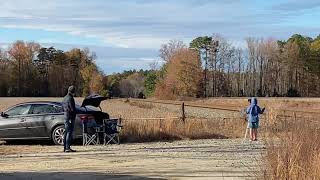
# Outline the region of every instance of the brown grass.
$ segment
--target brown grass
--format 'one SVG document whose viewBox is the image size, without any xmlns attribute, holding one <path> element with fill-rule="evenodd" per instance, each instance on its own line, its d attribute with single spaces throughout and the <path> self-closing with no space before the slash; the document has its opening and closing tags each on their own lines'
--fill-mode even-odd
<svg viewBox="0 0 320 180">
<path fill-rule="evenodd" d="M 151 109 L 155 107 L 154 105 L 150 103 L 140 102 L 130 101 L 128 100 L 123 102 L 128 103 L 132 106 L 146 109 Z"/>
<path fill-rule="evenodd" d="M 125 140 L 127 142 L 143 142 L 165 140 L 197 139 L 220 138 L 237 138 L 242 136 L 243 129 L 239 129 L 239 126 L 245 127 L 245 123 L 243 120 L 235 119 L 192 119 L 188 118 L 185 122 L 179 119 L 150 120 L 132 120 L 128 119 L 123 122 L 124 128 L 121 135 L 121 139 Z"/>
<path fill-rule="evenodd" d="M 275 122 L 273 118 L 267 125 L 265 137 L 268 137 L 266 143 L 267 149 L 266 154 L 267 166 L 265 175 L 265 179 L 320 179 L 320 143 L 320 122 L 316 121 L 320 117 L 306 118 L 308 117 L 301 118 L 294 116 L 289 117 L 278 117 Z"/>
</svg>

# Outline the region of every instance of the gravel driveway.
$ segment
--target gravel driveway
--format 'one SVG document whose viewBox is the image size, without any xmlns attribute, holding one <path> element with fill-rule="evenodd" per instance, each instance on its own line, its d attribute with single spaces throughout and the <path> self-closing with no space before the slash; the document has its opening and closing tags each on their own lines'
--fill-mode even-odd
<svg viewBox="0 0 320 180">
<path fill-rule="evenodd" d="M 255 166 L 261 164 L 262 155 L 264 151 L 264 146 L 262 142 L 251 142 L 247 141 L 242 144 L 242 139 L 220 139 L 218 140 L 199 140 L 133 144 L 114 145 L 104 146 L 86 146 L 88 147 L 77 146 L 73 147 L 79 151 L 71 154 L 61 153 L 62 147 L 58 146 L 49 146 L 44 148 L 44 151 L 34 154 L 19 154 L 0 156 L 0 163 L 1 169 L 0 180 L 23 179 L 46 179 L 50 180 L 65 179 L 75 180 L 88 179 L 148 179 L 152 178 L 165 179 L 250 179 L 254 178 L 258 175 L 259 171 Z M 50 153 L 45 153 L 46 148 L 50 149 Z"/>
</svg>

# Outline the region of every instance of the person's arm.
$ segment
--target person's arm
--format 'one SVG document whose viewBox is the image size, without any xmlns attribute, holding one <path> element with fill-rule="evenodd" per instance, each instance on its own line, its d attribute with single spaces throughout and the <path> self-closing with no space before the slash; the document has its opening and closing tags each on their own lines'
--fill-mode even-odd
<svg viewBox="0 0 320 180">
<path fill-rule="evenodd" d="M 68 97 L 67 100 L 66 104 L 67 104 L 69 114 L 70 113 L 74 113 L 75 111 L 75 106 L 74 101 L 72 97 Z"/>
<path fill-rule="evenodd" d="M 76 113 L 75 102 L 73 97 L 71 97 L 69 103 L 70 101 L 70 109 L 72 113 Z"/>
<path fill-rule="evenodd" d="M 259 114 L 263 114 L 265 110 L 265 108 L 263 108 L 261 109 L 258 105 L 258 112 Z"/>
<path fill-rule="evenodd" d="M 250 112 L 250 110 L 251 106 L 249 106 L 246 110 L 246 114 L 249 114 Z"/>
</svg>

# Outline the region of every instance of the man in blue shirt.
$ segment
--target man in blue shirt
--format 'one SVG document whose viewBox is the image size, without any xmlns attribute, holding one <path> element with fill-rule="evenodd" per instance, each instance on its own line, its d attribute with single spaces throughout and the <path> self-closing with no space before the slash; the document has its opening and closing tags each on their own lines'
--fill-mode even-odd
<svg viewBox="0 0 320 180">
<path fill-rule="evenodd" d="M 64 97 L 63 104 L 64 111 L 65 117 L 65 122 L 64 143 L 64 152 L 75 152 L 75 150 L 72 150 L 70 147 L 72 140 L 74 126 L 76 115 L 76 110 L 74 97 L 75 93 L 75 88 L 74 86 L 70 86 L 68 89 L 68 94 Z"/>
</svg>

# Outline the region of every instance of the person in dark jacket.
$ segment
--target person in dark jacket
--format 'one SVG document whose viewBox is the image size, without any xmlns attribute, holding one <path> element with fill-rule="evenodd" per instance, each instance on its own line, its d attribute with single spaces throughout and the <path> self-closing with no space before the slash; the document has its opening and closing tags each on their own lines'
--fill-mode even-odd
<svg viewBox="0 0 320 180">
<path fill-rule="evenodd" d="M 68 94 L 64 97 L 63 104 L 65 119 L 65 123 L 64 121 L 65 126 L 64 139 L 64 152 L 75 152 L 75 150 L 73 150 L 70 148 L 72 140 L 74 126 L 76 115 L 75 101 L 74 98 L 75 92 L 75 88 L 74 86 L 70 86 L 68 89 Z"/>
<path fill-rule="evenodd" d="M 257 130 L 259 127 L 259 115 L 264 113 L 265 108 L 261 109 L 258 105 L 257 98 L 253 97 L 251 100 L 251 104 L 250 105 L 247 109 L 246 112 L 248 115 L 248 125 L 250 129 L 250 137 L 252 141 L 256 141 L 257 139 Z"/>
</svg>

